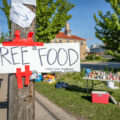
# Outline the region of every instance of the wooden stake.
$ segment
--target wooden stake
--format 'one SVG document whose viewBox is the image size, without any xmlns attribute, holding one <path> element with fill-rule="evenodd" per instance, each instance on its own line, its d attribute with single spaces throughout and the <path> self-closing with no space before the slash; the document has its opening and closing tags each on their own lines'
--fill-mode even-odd
<svg viewBox="0 0 120 120">
<path fill-rule="evenodd" d="M 21 88 L 20 91 L 17 86 L 17 80 L 15 75 L 9 75 L 9 88 L 8 86 L 9 90 L 7 91 L 9 91 L 8 95 L 9 99 L 9 103 L 8 116 L 8 120 L 35 120 L 35 101 L 34 103 L 35 97 L 34 86 L 34 82 L 30 82 L 29 86 L 24 86 L 22 90 Z M 29 28 L 22 28 L 14 23 L 11 23 L 11 39 L 12 39 L 16 36 L 14 35 L 16 30 L 20 30 L 21 38 L 27 38 L 28 33 L 30 32 L 34 32 L 34 36 L 33 39 L 35 40 L 36 21 L 34 18 L 34 20 Z M 30 8 L 35 14 L 36 10 L 35 6 L 27 5 L 25 5 L 29 8 Z M 25 79 L 23 79 L 23 84 L 25 83 Z"/>
</svg>

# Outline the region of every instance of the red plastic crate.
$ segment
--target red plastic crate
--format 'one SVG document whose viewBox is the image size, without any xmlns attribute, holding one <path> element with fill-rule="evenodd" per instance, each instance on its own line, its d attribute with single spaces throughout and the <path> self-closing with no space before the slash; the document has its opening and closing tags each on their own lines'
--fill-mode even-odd
<svg viewBox="0 0 120 120">
<path fill-rule="evenodd" d="M 108 92 L 104 91 L 92 91 L 91 95 L 92 93 L 92 103 L 97 103 L 108 104 L 109 102 L 109 98 L 110 94 Z"/>
</svg>

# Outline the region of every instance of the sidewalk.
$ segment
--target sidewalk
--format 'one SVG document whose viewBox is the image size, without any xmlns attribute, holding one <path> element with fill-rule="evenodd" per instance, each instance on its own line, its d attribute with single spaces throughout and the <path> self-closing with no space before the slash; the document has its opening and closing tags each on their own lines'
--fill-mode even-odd
<svg viewBox="0 0 120 120">
<path fill-rule="evenodd" d="M 48 99 L 44 97 L 36 91 L 35 94 L 35 120 L 77 120 L 76 118 L 69 114 L 65 111 L 53 103 L 48 100 Z"/>
<path fill-rule="evenodd" d="M 0 75 L 0 79 L 2 82 L 1 81 L 0 94 L 0 120 L 7 120 L 7 111 L 8 105 L 7 96 L 8 82 L 8 75 Z"/>
</svg>

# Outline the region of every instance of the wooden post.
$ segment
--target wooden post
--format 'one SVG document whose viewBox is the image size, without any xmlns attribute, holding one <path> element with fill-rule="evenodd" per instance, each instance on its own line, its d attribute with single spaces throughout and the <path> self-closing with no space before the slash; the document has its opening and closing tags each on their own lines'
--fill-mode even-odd
<svg viewBox="0 0 120 120">
<path fill-rule="evenodd" d="M 29 86 L 24 86 L 22 90 L 21 88 L 20 91 L 17 86 L 17 80 L 15 75 L 9 75 L 9 88 L 8 86 L 9 90 L 7 91 L 9 91 L 8 95 L 9 99 L 9 103 L 8 116 L 8 120 L 35 120 L 35 104 L 34 100 L 35 95 L 34 88 L 34 82 L 30 82 Z M 36 23 L 36 19 L 34 19 L 34 20 L 29 28 L 23 28 L 19 26 L 14 23 L 11 23 L 11 39 L 13 39 L 15 35 L 14 35 L 16 30 L 20 30 L 21 38 L 27 38 L 28 33 L 30 32 L 34 32 L 34 35 L 35 33 Z M 35 6 L 29 5 L 24 5 L 31 9 L 35 14 L 36 10 Z M 25 81 L 25 80 L 24 78 L 23 81 L 23 85 Z M 34 41 L 35 39 L 35 35 L 34 36 Z"/>
</svg>

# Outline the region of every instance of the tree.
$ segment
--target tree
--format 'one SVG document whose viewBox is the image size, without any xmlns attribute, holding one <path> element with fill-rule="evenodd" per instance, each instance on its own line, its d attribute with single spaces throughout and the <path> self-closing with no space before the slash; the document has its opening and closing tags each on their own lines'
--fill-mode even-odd
<svg viewBox="0 0 120 120">
<path fill-rule="evenodd" d="M 0 43 L 4 42 L 3 41 L 8 39 L 9 37 L 8 33 L 4 34 L 3 31 L 1 34 Z"/>
<path fill-rule="evenodd" d="M 67 19 L 68 21 L 71 17 L 71 15 L 68 15 L 68 11 L 74 7 L 74 5 L 70 2 L 69 2 L 66 0 L 37 0 L 37 11 L 36 13 L 37 17 L 36 19 L 37 31 L 36 35 L 37 33 L 37 41 L 43 41 L 44 39 L 44 42 L 48 42 L 53 39 L 58 32 L 65 26 Z"/>
<path fill-rule="evenodd" d="M 95 30 L 96 30 L 95 34 L 98 39 L 102 40 L 105 45 L 105 47 L 104 48 L 109 51 L 109 54 L 118 59 L 120 59 L 120 0 L 106 0 L 106 2 L 108 2 L 113 10 L 113 12 L 108 11 L 105 15 L 100 11 L 98 11 L 99 15 L 99 19 L 97 18 L 95 14 L 94 13 L 94 18 L 96 22 Z"/>
<path fill-rule="evenodd" d="M 4 39 L 4 33 L 2 32 L 1 34 L 0 43 L 2 43 Z"/>
<path fill-rule="evenodd" d="M 9 30 L 10 33 L 11 25 L 11 21 L 9 19 L 10 7 L 10 6 L 7 2 L 7 0 L 2 0 L 3 5 L 4 6 L 0 7 L 1 11 L 2 9 L 5 14 L 7 18 Z"/>
<path fill-rule="evenodd" d="M 75 6 L 70 2 L 69 2 L 66 0 L 37 0 L 36 17 L 36 40 L 39 41 L 46 42 L 50 42 L 50 40 L 52 40 L 59 31 L 66 25 L 66 21 L 68 21 L 71 17 L 72 16 L 68 14 L 69 10 L 73 8 Z M 6 14 L 9 25 L 9 29 L 10 29 L 10 25 L 9 14 L 10 9 L 9 9 L 10 7 L 7 2 L 7 0 L 3 0 L 3 7 L 0 8 L 4 11 L 5 15 Z"/>
</svg>

